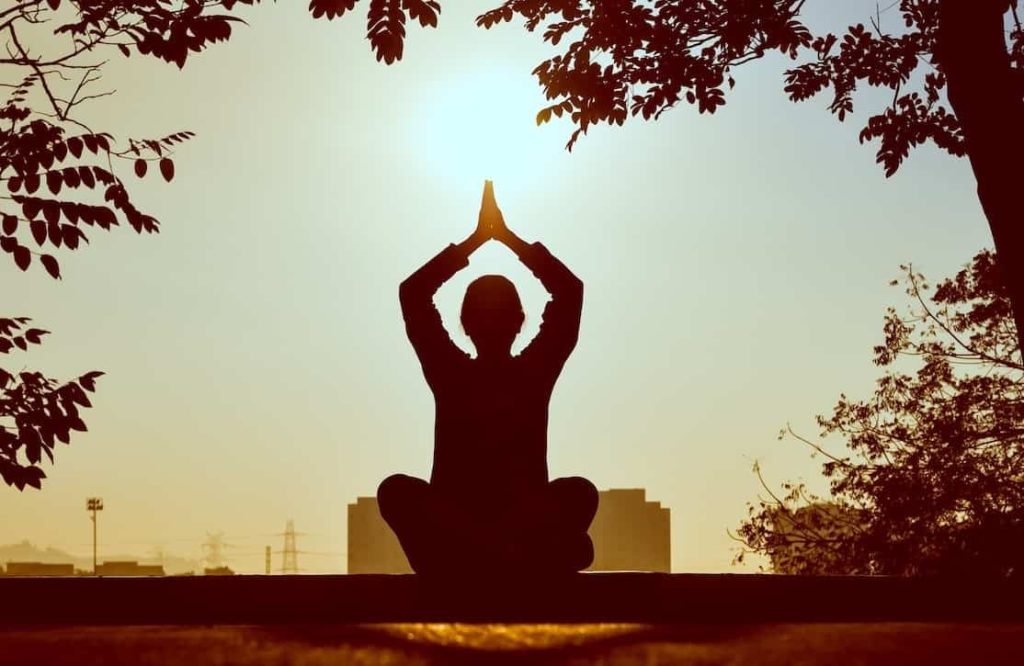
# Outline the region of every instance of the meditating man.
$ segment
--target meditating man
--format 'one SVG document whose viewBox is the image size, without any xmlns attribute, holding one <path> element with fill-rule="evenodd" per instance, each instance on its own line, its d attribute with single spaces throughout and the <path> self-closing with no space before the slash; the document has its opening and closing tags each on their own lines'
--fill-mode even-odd
<svg viewBox="0 0 1024 666">
<path fill-rule="evenodd" d="M 528 244 L 507 228 L 487 181 L 477 228 L 464 242 L 449 246 L 401 283 L 400 299 L 407 332 L 435 398 L 434 458 L 430 482 L 404 475 L 392 475 L 377 490 L 380 512 L 396 534 L 414 570 L 423 574 L 458 574 L 498 569 L 551 574 L 580 571 L 593 561 L 593 548 L 587 532 L 597 506 L 597 491 L 588 480 L 577 477 L 549 480 L 546 457 L 549 398 L 562 368 L 577 342 L 582 307 L 583 283 L 539 243 Z M 474 359 L 451 342 L 432 300 L 443 283 L 468 264 L 468 257 L 490 238 L 505 244 L 542 283 L 552 297 L 545 308 L 538 336 L 516 357 L 510 351 L 525 319 L 517 290 L 508 279 L 495 275 L 482 276 L 469 284 L 461 309 L 461 324 L 477 351 Z"/>
</svg>

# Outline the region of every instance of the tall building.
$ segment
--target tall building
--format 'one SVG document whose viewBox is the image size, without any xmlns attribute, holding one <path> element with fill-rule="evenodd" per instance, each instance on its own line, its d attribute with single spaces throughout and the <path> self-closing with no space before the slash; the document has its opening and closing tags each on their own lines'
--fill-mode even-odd
<svg viewBox="0 0 1024 666">
<path fill-rule="evenodd" d="M 645 489 L 612 489 L 599 492 L 599 507 L 589 532 L 595 546 L 595 560 L 589 571 L 635 571 L 670 572 L 670 510 L 657 502 L 647 501 Z M 360 497 L 348 507 L 348 574 L 384 573 L 395 574 L 413 572 L 395 535 L 380 515 L 376 498 Z"/>
<path fill-rule="evenodd" d="M 589 531 L 595 549 L 595 559 L 589 571 L 626 571 L 671 572 L 670 527 L 670 510 L 659 502 L 647 501 L 645 489 L 611 489 L 600 492 L 599 508 Z"/>
<path fill-rule="evenodd" d="M 376 498 L 366 497 L 358 497 L 355 503 L 348 505 L 348 563 L 347 570 L 349 574 L 376 573 L 412 573 L 412 570 L 394 533 L 380 515 Z"/>
</svg>

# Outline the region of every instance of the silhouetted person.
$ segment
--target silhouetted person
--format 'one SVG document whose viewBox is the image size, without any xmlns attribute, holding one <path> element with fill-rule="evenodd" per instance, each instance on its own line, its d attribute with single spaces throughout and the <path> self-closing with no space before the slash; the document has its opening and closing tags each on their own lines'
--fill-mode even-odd
<svg viewBox="0 0 1024 666">
<path fill-rule="evenodd" d="M 435 400 L 435 445 L 431 482 L 396 474 L 382 482 L 377 492 L 381 514 L 397 535 L 414 570 L 420 573 L 462 573 L 503 567 L 534 573 L 577 572 L 592 563 L 593 549 L 587 531 L 597 508 L 598 492 L 588 480 L 577 477 L 549 480 L 546 457 L 549 400 L 557 379 L 578 338 L 583 292 L 582 282 L 540 243 L 527 244 L 507 228 L 487 181 L 477 230 L 460 244 L 450 245 L 401 283 L 400 299 L 408 336 L 418 356 Z M 432 299 L 442 284 L 467 265 L 469 255 L 491 238 L 505 244 L 541 282 L 552 296 L 544 311 L 539 334 L 519 355 L 510 352 L 525 319 L 516 287 L 504 277 L 488 274 L 469 284 L 461 310 L 462 326 L 477 350 L 475 359 L 464 353 L 449 339 Z"/>
</svg>

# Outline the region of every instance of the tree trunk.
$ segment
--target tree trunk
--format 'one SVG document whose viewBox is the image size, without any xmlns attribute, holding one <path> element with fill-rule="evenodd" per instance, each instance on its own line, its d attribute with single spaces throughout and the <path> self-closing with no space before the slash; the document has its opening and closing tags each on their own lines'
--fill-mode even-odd
<svg viewBox="0 0 1024 666">
<path fill-rule="evenodd" d="M 1024 227 L 1021 223 L 1021 187 L 1023 183 L 1018 166 L 1024 154 L 1024 99 L 1019 78 L 1011 68 L 1004 27 L 1009 0 L 940 0 L 940 20 L 936 55 L 947 78 L 949 101 L 963 128 L 969 157 L 978 185 L 978 195 L 993 235 L 999 267 L 1008 288 L 1013 310 L 1020 350 L 1024 353 Z"/>
</svg>

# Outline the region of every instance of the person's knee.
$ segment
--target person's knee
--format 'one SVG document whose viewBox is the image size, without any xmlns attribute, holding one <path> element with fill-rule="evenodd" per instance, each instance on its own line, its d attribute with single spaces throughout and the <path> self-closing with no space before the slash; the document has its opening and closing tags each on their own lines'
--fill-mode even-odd
<svg viewBox="0 0 1024 666">
<path fill-rule="evenodd" d="M 570 561 L 570 568 L 574 571 L 581 571 L 592 565 L 594 560 L 595 554 L 592 540 L 589 535 L 583 533 L 582 538 L 578 539 L 575 545 L 575 552 L 572 553 Z"/>
<path fill-rule="evenodd" d="M 421 479 L 401 474 L 394 474 L 383 480 L 378 487 L 377 496 L 379 510 L 383 518 L 390 524 L 397 518 L 406 513 L 415 503 L 418 499 L 422 501 L 422 496 L 429 485 Z"/>
<path fill-rule="evenodd" d="M 551 481 L 551 489 L 556 501 L 569 511 L 575 519 L 585 522 L 588 527 L 596 512 L 599 499 L 599 493 L 593 483 L 582 477 L 565 477 Z"/>
</svg>

